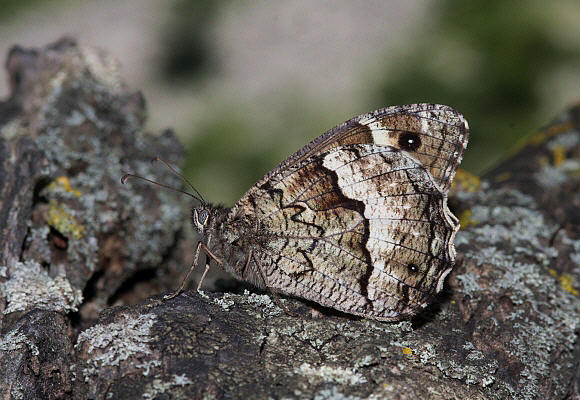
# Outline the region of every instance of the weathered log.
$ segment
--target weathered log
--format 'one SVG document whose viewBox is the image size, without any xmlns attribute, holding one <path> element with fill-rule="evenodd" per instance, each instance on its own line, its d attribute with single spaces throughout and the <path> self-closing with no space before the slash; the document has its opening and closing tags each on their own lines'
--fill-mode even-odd
<svg viewBox="0 0 580 400">
<path fill-rule="evenodd" d="M 156 137 L 143 132 L 145 108 L 142 96 L 127 92 L 113 60 L 106 54 L 79 47 L 69 38 L 40 49 L 12 49 L 7 64 L 12 90 L 11 97 L 0 105 L 0 263 L 3 317 L 0 344 L 0 393 L 3 398 L 125 399 L 138 398 L 295 398 L 456 399 L 579 399 L 580 389 L 578 326 L 580 322 L 580 173 L 580 106 L 572 107 L 481 180 L 464 173 L 458 175 L 450 203 L 463 222 L 456 239 L 458 261 L 442 297 L 414 320 L 386 324 L 348 316 L 295 299 L 283 298 L 284 303 L 303 317 L 289 316 L 266 294 L 251 290 L 236 294 L 187 292 L 169 301 L 158 295 L 144 300 L 137 294 L 132 305 L 109 307 L 123 285 L 141 270 L 159 269 L 155 290 L 171 290 L 177 269 L 188 269 L 188 257 L 183 257 L 181 227 L 187 222 L 188 209 L 180 196 L 139 185 L 119 185 L 122 172 L 135 172 L 178 187 L 178 179 L 162 168 L 151 168 L 149 161 L 158 155 L 179 166 L 183 151 L 170 131 Z"/>
</svg>

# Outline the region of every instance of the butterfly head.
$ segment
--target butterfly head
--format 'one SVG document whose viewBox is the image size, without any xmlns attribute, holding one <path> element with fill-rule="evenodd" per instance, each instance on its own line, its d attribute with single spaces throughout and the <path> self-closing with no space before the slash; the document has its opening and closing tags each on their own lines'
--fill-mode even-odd
<svg viewBox="0 0 580 400">
<path fill-rule="evenodd" d="M 194 207 L 192 210 L 192 217 L 191 215 L 193 225 L 195 230 L 201 235 L 203 235 L 206 227 L 208 226 L 209 220 L 210 211 L 207 206 L 203 204 L 198 207 Z"/>
<path fill-rule="evenodd" d="M 192 213 L 192 220 L 194 227 L 199 234 L 202 236 L 208 225 L 210 220 L 210 208 L 199 192 L 195 188 L 188 179 L 161 158 L 158 157 L 151 162 L 160 161 L 173 173 L 181 178 L 192 189 L 193 193 L 191 193 L 157 182 L 135 174 L 125 174 L 121 179 L 121 183 L 123 184 L 130 178 L 137 178 L 173 191 L 185 194 L 191 197 L 201 205 L 193 208 Z"/>
</svg>

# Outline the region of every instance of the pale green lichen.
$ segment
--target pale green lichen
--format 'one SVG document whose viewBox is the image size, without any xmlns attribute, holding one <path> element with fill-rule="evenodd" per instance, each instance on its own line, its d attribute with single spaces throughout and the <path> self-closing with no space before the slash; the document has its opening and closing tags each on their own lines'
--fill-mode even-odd
<svg viewBox="0 0 580 400">
<path fill-rule="evenodd" d="M 458 275 L 457 279 L 461 282 L 465 290 L 470 293 L 480 291 L 481 289 L 477 282 L 477 278 L 474 273 L 469 272 L 471 273 L 461 274 L 463 275 Z"/>
<path fill-rule="evenodd" d="M 357 396 L 349 396 L 345 395 L 340 391 L 338 387 L 335 386 L 329 389 L 322 389 L 316 392 L 313 397 L 313 400 L 361 400 L 361 398 Z"/>
<path fill-rule="evenodd" d="M 310 384 L 316 384 L 322 382 L 331 382 L 343 385 L 352 385 L 363 384 L 367 382 L 367 379 L 362 375 L 358 373 L 353 369 L 348 369 L 338 366 L 326 365 L 314 366 L 308 363 L 302 363 L 295 372 L 296 373 L 306 377 L 306 378 Z"/>
<path fill-rule="evenodd" d="M 243 296 L 247 303 L 251 305 L 256 305 L 260 306 L 260 311 L 263 315 L 268 316 L 274 316 L 283 314 L 285 311 L 281 308 L 272 300 L 271 296 L 266 294 L 262 295 L 254 293 L 250 293 L 248 290 L 244 290 Z M 285 299 L 280 299 L 284 305 Z"/>
<path fill-rule="evenodd" d="M 548 189 L 559 187 L 569 179 L 564 169 L 547 164 L 534 174 L 534 179 L 541 185 L 545 188 Z"/>
<path fill-rule="evenodd" d="M 312 323 L 308 322 L 303 323 L 302 328 L 296 331 L 293 336 L 297 339 L 305 343 L 309 343 L 313 348 L 318 349 L 322 349 L 326 343 L 328 338 L 328 333 L 324 334 L 324 335 L 319 332 L 320 330 L 317 323 Z"/>
<path fill-rule="evenodd" d="M 466 364 L 462 362 L 458 362 L 452 359 L 439 361 L 436 365 L 441 372 L 446 376 L 455 379 L 460 379 L 471 385 L 478 384 L 483 386 L 483 383 L 494 379 L 494 375 L 498 368 L 498 364 L 497 360 L 476 364 Z M 473 360 L 470 360 L 473 363 Z"/>
<path fill-rule="evenodd" d="M 374 331 L 384 332 L 388 334 L 392 334 L 397 337 L 399 337 L 414 330 L 411 322 L 407 320 L 386 324 L 378 321 L 368 319 L 363 321 L 363 324 L 368 328 Z"/>
<path fill-rule="evenodd" d="M 190 380 L 187 376 L 182 374 L 183 375 L 172 375 L 170 381 L 164 381 L 160 379 L 155 379 L 151 382 L 146 385 L 142 397 L 143 399 L 150 400 L 159 398 L 159 395 L 167 393 L 171 395 L 172 398 L 175 397 L 175 389 L 184 387 L 188 385 L 192 385 L 194 382 Z"/>
<path fill-rule="evenodd" d="M 152 342 L 150 331 L 157 318 L 155 314 L 145 314 L 135 318 L 123 316 L 123 321 L 94 326 L 82 332 L 78 337 L 75 349 L 85 345 L 88 355 L 86 363 L 89 364 L 82 370 L 86 380 L 91 375 L 99 374 L 103 367 L 112 366 L 119 366 L 124 361 L 131 357 L 140 356 L 142 364 L 139 368 L 145 368 L 147 357 L 151 357 L 151 350 L 148 344 Z M 155 365 L 149 364 L 148 374 Z"/>
<path fill-rule="evenodd" d="M 35 356 L 39 355 L 39 351 L 35 343 L 26 336 L 20 332 L 18 328 L 12 331 L 11 331 L 4 336 L 0 338 L 0 351 L 5 352 L 20 350 L 27 347 L 31 354 Z"/>
<path fill-rule="evenodd" d="M 0 337 L 0 351 L 4 360 L 12 357 L 11 352 L 17 351 L 15 358 L 16 359 L 22 356 L 22 350 L 27 349 L 33 356 L 37 357 L 40 353 L 38 348 L 35 343 L 22 333 L 20 332 L 19 327 L 5 334 L 3 337 Z M 24 395 L 25 391 L 22 382 L 10 382 L 9 387 L 10 398 L 15 399 L 27 399 Z M 3 394 L 7 393 L 5 390 Z"/>
<path fill-rule="evenodd" d="M 46 239 L 50 233 L 50 229 L 47 225 L 43 225 L 39 227 L 31 228 L 29 234 L 26 238 L 26 247 L 34 246 L 35 252 L 40 256 L 41 260 L 35 260 L 38 261 L 49 261 L 51 257 L 51 253 L 50 242 Z"/>
<path fill-rule="evenodd" d="M 245 289 L 243 293 L 245 299 L 246 298 L 248 302 L 248 303 L 263 306 L 272 306 L 274 303 L 269 295 L 261 295 L 256 293 L 252 293 Z"/>
<path fill-rule="evenodd" d="M 39 309 L 63 312 L 77 311 L 77 307 L 82 303 L 82 291 L 72 288 L 70 283 L 64 275 L 58 275 L 54 277 L 49 276 L 46 270 L 40 266 L 37 262 L 31 261 L 24 262 L 19 262 L 10 268 L 10 279 L 0 283 L 0 289 L 8 304 L 3 314 L 7 314 L 18 311 L 25 311 L 35 308 Z"/>
<path fill-rule="evenodd" d="M 157 367 L 161 366 L 162 364 L 160 360 L 147 360 L 141 363 L 135 364 L 135 368 L 139 369 L 143 369 L 143 376 L 147 376 Z"/>
<path fill-rule="evenodd" d="M 348 396 L 343 393 L 340 389 L 335 386 L 328 389 L 321 389 L 314 393 L 314 394 L 308 391 L 304 391 L 297 389 L 293 391 L 293 397 L 281 397 L 281 400 L 302 399 L 311 398 L 314 400 L 361 400 L 361 398 L 357 396 Z"/>
<path fill-rule="evenodd" d="M 580 302 L 559 284 L 549 273 L 549 267 L 558 255 L 557 250 L 549 245 L 552 235 L 558 230 L 558 226 L 550 226 L 543 217 L 532 198 L 512 190 L 498 190 L 472 194 L 470 200 L 478 203 L 473 208 L 474 218 L 487 223 L 475 225 L 457 234 L 456 247 L 464 253 L 464 257 L 476 265 L 486 266 L 487 273 L 484 278 L 473 272 L 456 275 L 460 285 L 459 290 L 473 298 L 477 298 L 491 291 L 499 296 L 508 292 L 513 309 L 501 323 L 512 325 L 501 329 L 506 332 L 515 332 L 505 346 L 506 353 L 526 367 L 519 377 L 519 387 L 514 387 L 501 379 L 495 379 L 495 373 L 499 366 L 488 361 L 487 367 L 481 365 L 478 372 L 465 365 L 458 365 L 451 359 L 438 363 L 439 369 L 446 374 L 470 382 L 478 382 L 484 387 L 492 387 L 495 393 L 506 393 L 510 398 L 531 399 L 538 395 L 541 383 L 549 376 L 553 383 L 553 390 L 561 392 L 563 382 L 558 383 L 558 376 L 553 374 L 554 365 L 552 358 L 556 347 L 571 350 L 576 339 L 575 332 L 579 322 L 576 317 L 580 309 Z M 467 362 L 485 362 L 482 354 L 469 352 L 466 357 Z M 424 363 L 443 358 L 431 351 L 421 356 Z M 563 242 L 576 246 L 569 238 L 563 238 Z M 490 304 L 488 308 L 494 309 L 496 305 Z M 475 329 L 487 329 L 483 325 Z M 488 321 L 497 325 L 497 321 Z"/>
<path fill-rule="evenodd" d="M 157 214 L 150 212 L 151 204 L 131 188 L 132 182 L 122 186 L 119 180 L 123 172 L 135 172 L 143 176 L 152 176 L 152 167 L 149 160 L 131 160 L 131 167 L 121 161 L 122 152 L 112 150 L 104 141 L 108 134 L 119 127 L 101 121 L 92 105 L 80 103 L 59 121 L 48 120 L 42 135 L 38 137 L 38 144 L 45 152 L 51 166 L 58 166 L 60 170 L 69 170 L 75 165 L 85 165 L 83 169 L 74 176 L 57 178 L 54 183 L 44 190 L 43 195 L 49 198 L 49 221 L 52 226 L 73 240 L 68 242 L 67 255 L 69 265 L 82 264 L 88 272 L 94 271 L 98 263 L 99 248 L 97 238 L 102 233 L 108 234 L 119 227 L 121 219 L 126 219 L 129 212 L 139 216 L 126 228 L 133 236 L 123 244 L 124 268 L 129 273 L 144 265 L 160 265 L 167 250 L 174 242 L 175 232 L 181 228 L 184 218 L 182 208 L 176 204 L 176 195 L 158 190 L 159 205 Z M 80 123 L 94 124 L 101 133 L 97 135 L 76 135 L 72 147 L 64 139 L 63 131 Z M 143 140 L 138 121 L 133 126 L 129 120 L 123 129 L 133 131 L 144 151 L 151 152 L 151 140 Z M 179 179 L 168 173 L 159 181 L 179 188 Z M 103 98 L 111 97 L 109 92 L 104 88 Z M 48 170 L 45 175 L 52 176 L 56 171 Z M 96 90 L 92 87 L 77 90 Z"/>
<path fill-rule="evenodd" d="M 570 256 L 571 260 L 578 266 L 580 267 L 580 253 L 571 253 Z"/>
<path fill-rule="evenodd" d="M 231 307 L 233 307 L 235 304 L 234 298 L 233 300 L 234 295 L 229 293 L 224 293 L 224 295 L 220 297 L 216 298 L 213 299 L 213 302 L 219 306 L 225 311 L 229 311 Z"/>
</svg>

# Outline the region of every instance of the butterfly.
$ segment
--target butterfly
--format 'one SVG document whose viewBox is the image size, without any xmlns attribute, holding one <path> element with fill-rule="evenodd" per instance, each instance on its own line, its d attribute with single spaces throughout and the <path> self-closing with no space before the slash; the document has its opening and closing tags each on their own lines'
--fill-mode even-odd
<svg viewBox="0 0 580 400">
<path fill-rule="evenodd" d="M 458 220 L 447 207 L 447 193 L 467 145 L 469 128 L 466 119 L 451 107 L 433 104 L 413 104 L 384 108 L 352 118 L 321 135 L 289 157 L 250 188 L 232 208 L 208 204 L 196 190 L 198 204 L 192 208 L 192 224 L 200 236 L 191 270 L 198 264 L 201 251 L 209 257 L 200 284 L 209 268 L 211 260 L 238 279 L 271 291 L 306 299 L 343 312 L 382 321 L 394 321 L 409 318 L 425 308 L 442 289 L 446 277 L 451 271 L 455 260 L 454 237 L 459 228 Z"/>
</svg>

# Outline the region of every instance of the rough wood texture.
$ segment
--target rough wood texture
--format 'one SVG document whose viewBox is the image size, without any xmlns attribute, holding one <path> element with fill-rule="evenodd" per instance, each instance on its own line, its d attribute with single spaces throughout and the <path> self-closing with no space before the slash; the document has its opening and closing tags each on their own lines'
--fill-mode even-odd
<svg viewBox="0 0 580 400">
<path fill-rule="evenodd" d="M 188 257 L 183 258 L 180 227 L 189 220 L 182 198 L 141 185 L 120 186 L 118 179 L 123 172 L 134 171 L 177 186 L 179 182 L 163 168 L 152 168 L 149 162 L 156 154 L 179 166 L 181 149 L 171 132 L 155 137 L 143 133 L 144 103 L 140 95 L 127 92 L 110 56 L 78 47 L 70 38 L 38 50 L 13 49 L 6 63 L 12 84 L 12 98 L 0 103 L 0 266 L 3 316 L 0 343 L 0 395 L 4 398 L 49 399 L 281 398 L 470 399 L 580 399 L 578 326 L 580 321 L 579 271 L 580 267 L 580 106 L 573 107 L 522 147 L 482 180 L 459 173 L 451 204 L 464 226 L 457 236 L 458 263 L 440 300 L 415 320 L 392 324 L 365 320 L 330 312 L 294 299 L 283 299 L 287 306 L 304 317 L 287 316 L 267 295 L 255 292 L 202 294 L 192 291 L 166 302 L 158 295 L 120 308 L 106 305 L 119 299 L 123 283 L 132 280 L 137 272 L 159 268 L 160 277 L 188 268 Z M 170 290 L 173 281 L 159 278 L 154 289 Z"/>
</svg>

